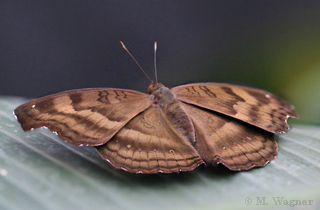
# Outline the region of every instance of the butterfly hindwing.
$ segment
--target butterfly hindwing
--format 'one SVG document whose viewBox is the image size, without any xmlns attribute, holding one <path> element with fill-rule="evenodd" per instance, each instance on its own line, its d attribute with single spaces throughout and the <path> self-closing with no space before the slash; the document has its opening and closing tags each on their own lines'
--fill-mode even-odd
<svg viewBox="0 0 320 210">
<path fill-rule="evenodd" d="M 139 114 L 124 127 L 109 141 L 105 144 L 98 147 L 97 148 L 101 156 L 117 168 L 121 168 L 131 172 L 140 173 L 155 173 L 162 172 L 166 173 L 192 170 L 202 163 L 204 163 L 198 153 L 188 140 L 175 128 L 160 107 L 152 106 L 145 111 Z"/>
<path fill-rule="evenodd" d="M 194 125 L 196 134 L 196 141 L 194 145 L 200 155 L 205 162 L 215 164 L 221 163 L 232 170 L 247 170 L 253 167 L 266 165 L 270 161 L 274 159 L 277 154 L 277 145 L 273 134 L 231 117 L 218 113 L 191 105 L 181 103 L 183 108 L 190 117 Z"/>
<path fill-rule="evenodd" d="M 24 131 L 40 127 L 47 126 L 51 131 L 56 131 L 61 138 L 66 140 L 70 143 L 77 145 L 100 145 L 106 142 L 132 118 L 149 107 L 152 103 L 148 95 L 137 91 L 120 89 L 98 88 L 86 89 L 72 90 L 50 95 L 30 101 L 17 107 L 14 112 Z"/>
<path fill-rule="evenodd" d="M 289 131 L 289 126 L 286 121 L 288 117 L 297 117 L 294 107 L 290 105 L 282 99 L 266 91 L 242 86 L 219 83 L 196 83 L 194 84 L 183 85 L 172 88 L 171 90 L 177 97 L 181 101 L 224 114 L 235 118 L 253 125 L 272 133 L 281 133 Z"/>
</svg>

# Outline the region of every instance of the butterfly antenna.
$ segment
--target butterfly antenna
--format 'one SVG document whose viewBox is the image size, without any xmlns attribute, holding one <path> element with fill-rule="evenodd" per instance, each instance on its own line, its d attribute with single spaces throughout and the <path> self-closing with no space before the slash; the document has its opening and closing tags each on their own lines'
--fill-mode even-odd
<svg viewBox="0 0 320 210">
<path fill-rule="evenodd" d="M 121 40 L 120 42 L 122 46 L 131 57 L 133 59 L 140 69 L 144 74 L 150 82 L 151 84 L 152 81 L 145 72 L 140 65 L 129 51 L 125 46 Z"/>
<path fill-rule="evenodd" d="M 157 46 L 157 42 L 155 42 L 154 45 L 154 61 L 155 73 L 155 77 L 156 83 L 158 83 L 157 72 L 156 57 Z"/>
</svg>

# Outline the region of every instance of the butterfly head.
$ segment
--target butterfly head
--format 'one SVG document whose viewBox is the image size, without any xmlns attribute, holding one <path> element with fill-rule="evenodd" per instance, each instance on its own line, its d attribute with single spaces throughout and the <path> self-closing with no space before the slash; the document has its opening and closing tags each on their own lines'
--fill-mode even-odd
<svg viewBox="0 0 320 210">
<path fill-rule="evenodd" d="M 156 104 L 158 103 L 164 106 L 169 105 L 175 102 L 176 101 L 176 97 L 175 96 L 170 90 L 170 89 L 165 86 L 161 83 L 159 83 L 152 81 L 149 86 L 148 89 L 149 94 L 152 95 L 154 100 Z"/>
<path fill-rule="evenodd" d="M 158 83 L 154 81 L 151 81 L 151 82 L 148 88 L 148 93 L 151 94 L 156 90 L 160 88 L 161 87 L 165 87 L 162 83 Z"/>
</svg>

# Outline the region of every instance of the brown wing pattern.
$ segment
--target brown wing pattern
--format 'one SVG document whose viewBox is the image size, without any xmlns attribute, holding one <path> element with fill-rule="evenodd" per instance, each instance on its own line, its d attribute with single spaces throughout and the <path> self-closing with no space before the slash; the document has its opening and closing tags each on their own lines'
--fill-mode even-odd
<svg viewBox="0 0 320 210">
<path fill-rule="evenodd" d="M 186 112 L 191 118 L 196 130 L 196 140 L 195 147 L 202 158 L 207 163 L 211 163 L 215 165 L 218 163 L 222 163 L 231 170 L 247 170 L 256 166 L 264 166 L 270 161 L 274 159 L 277 154 L 277 144 L 274 139 L 274 135 L 268 132 L 255 127 L 246 123 L 218 113 L 200 108 L 190 105 L 181 103 Z"/>
<path fill-rule="evenodd" d="M 273 133 L 281 133 L 289 131 L 289 126 L 286 121 L 288 117 L 297 117 L 294 107 L 290 105 L 282 99 L 266 91 L 247 87 L 220 83 L 198 83 L 196 84 L 191 84 L 179 86 L 172 88 L 171 91 L 175 93 L 178 99 L 184 102 L 195 105 L 221 113 L 230 116 L 258 127 Z"/>
<path fill-rule="evenodd" d="M 145 111 L 141 113 L 133 119 L 123 128 L 109 141 L 105 144 L 97 148 L 101 156 L 117 168 L 119 168 L 137 173 L 153 173 L 162 172 L 166 173 L 192 170 L 204 162 L 194 148 L 188 141 L 187 139 L 180 134 L 178 130 L 173 127 L 166 117 L 162 110 L 156 107 L 152 106 Z"/>
<path fill-rule="evenodd" d="M 24 131 L 40 127 L 47 126 L 51 131 L 56 131 L 61 138 L 66 140 L 70 143 L 77 145 L 89 145 L 93 146 L 100 145 L 106 142 L 117 132 L 131 119 L 141 112 L 148 108 L 152 103 L 147 94 L 136 91 L 119 89 L 99 88 L 94 88 L 90 89 L 83 89 L 67 91 L 32 100 L 16 108 L 14 112 Z"/>
</svg>

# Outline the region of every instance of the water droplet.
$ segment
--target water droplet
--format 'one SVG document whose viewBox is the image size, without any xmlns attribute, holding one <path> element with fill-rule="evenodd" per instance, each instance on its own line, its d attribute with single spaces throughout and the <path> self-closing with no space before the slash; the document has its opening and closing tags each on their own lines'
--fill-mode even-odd
<svg viewBox="0 0 320 210">
<path fill-rule="evenodd" d="M 82 144 L 79 145 L 80 147 L 85 145 Z"/>
<path fill-rule="evenodd" d="M 8 171 L 7 170 L 2 168 L 1 170 L 0 168 L 0 175 L 3 176 L 7 176 L 8 175 Z"/>
<path fill-rule="evenodd" d="M 129 143 L 127 146 L 128 149 L 132 147 L 131 146 Z"/>
<path fill-rule="evenodd" d="M 35 108 L 36 105 L 33 105 L 30 107 Z"/>
</svg>

